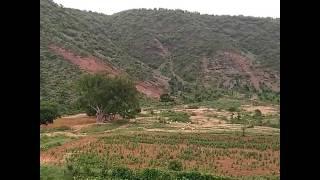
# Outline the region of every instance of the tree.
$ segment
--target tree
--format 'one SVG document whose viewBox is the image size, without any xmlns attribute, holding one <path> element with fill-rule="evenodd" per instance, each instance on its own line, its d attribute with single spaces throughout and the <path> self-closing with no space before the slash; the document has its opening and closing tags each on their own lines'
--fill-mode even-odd
<svg viewBox="0 0 320 180">
<path fill-rule="evenodd" d="M 170 161 L 168 165 L 168 169 L 170 170 L 177 171 L 181 171 L 183 169 L 182 164 L 181 162 L 177 160 L 172 160 L 174 161 Z"/>
<path fill-rule="evenodd" d="M 246 129 L 250 128 L 254 128 L 253 122 L 247 119 L 244 119 L 243 122 L 241 129 L 242 131 L 242 136 L 245 136 L 245 133 Z"/>
<path fill-rule="evenodd" d="M 117 77 L 113 78 L 98 74 L 94 75 L 86 75 L 80 79 L 78 84 L 80 99 L 79 97 L 79 102 L 81 107 L 87 110 L 90 108 L 94 110 L 96 114 L 97 122 L 104 122 L 108 120 L 113 120 L 115 117 L 115 115 L 119 115 L 125 118 L 133 118 L 140 110 L 138 98 L 138 93 L 133 83 L 128 79 L 124 77 Z"/>
<path fill-rule="evenodd" d="M 166 93 L 161 95 L 160 96 L 160 101 L 163 102 L 170 102 L 174 101 L 170 96 L 170 95 Z"/>
<path fill-rule="evenodd" d="M 261 117 L 262 116 L 262 112 L 258 109 L 257 108 L 254 112 L 254 116 L 257 117 Z"/>
<path fill-rule="evenodd" d="M 231 107 L 227 109 L 229 110 L 227 111 L 231 112 L 231 120 L 233 120 L 235 114 L 234 113 L 239 110 L 235 107 Z M 238 117 L 239 120 L 239 112 L 237 117 Z"/>
<path fill-rule="evenodd" d="M 53 123 L 53 120 L 59 117 L 61 117 L 60 116 L 57 105 L 55 104 L 50 103 L 45 101 L 41 101 L 43 102 L 40 102 L 40 125 L 43 124 L 48 125 L 46 124 Z"/>
</svg>

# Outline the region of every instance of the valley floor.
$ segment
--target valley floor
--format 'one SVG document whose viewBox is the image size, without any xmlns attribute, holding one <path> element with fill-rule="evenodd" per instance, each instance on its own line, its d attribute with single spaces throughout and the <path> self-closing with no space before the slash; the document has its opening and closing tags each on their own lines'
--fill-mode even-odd
<svg viewBox="0 0 320 180">
<path fill-rule="evenodd" d="M 47 126 L 41 127 L 40 163 L 42 168 L 49 167 L 65 167 L 70 157 L 79 157 L 85 154 L 93 154 L 103 159 L 112 167 L 126 167 L 133 170 L 140 170 L 148 168 L 153 168 L 166 171 L 171 161 L 176 160 L 182 162 L 182 170 L 187 172 L 194 171 L 202 173 L 239 179 L 248 179 L 258 177 L 262 179 L 266 178 L 279 179 L 280 161 L 280 144 L 279 139 L 280 129 L 263 126 L 255 126 L 246 130 L 245 136 L 242 136 L 242 124 L 230 123 L 231 112 L 224 110 L 204 107 L 190 108 L 183 106 L 177 106 L 170 109 L 176 112 L 185 112 L 190 114 L 191 122 L 187 123 L 166 121 L 161 121 L 161 112 L 167 109 L 160 109 L 155 110 L 143 109 L 139 117 L 127 121 L 121 120 L 112 123 L 96 124 L 94 117 L 89 117 L 84 114 L 64 117 Z M 242 106 L 242 111 L 249 113 L 257 108 L 261 111 L 264 117 L 273 117 L 279 114 L 279 107 L 271 106 Z M 42 169 L 42 178 L 48 176 L 48 171 Z"/>
</svg>

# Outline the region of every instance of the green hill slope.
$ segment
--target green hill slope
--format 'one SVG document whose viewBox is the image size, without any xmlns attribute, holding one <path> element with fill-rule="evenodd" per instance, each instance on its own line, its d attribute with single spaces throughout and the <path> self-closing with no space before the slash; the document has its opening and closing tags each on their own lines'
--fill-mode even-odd
<svg viewBox="0 0 320 180">
<path fill-rule="evenodd" d="M 41 81 L 40 94 L 42 99 L 52 100 L 64 104 L 70 104 L 75 97 L 75 90 L 72 83 L 82 74 L 89 70 L 80 66 L 85 64 L 86 60 L 91 58 L 93 63 L 104 64 L 109 68 L 113 68 L 131 76 L 133 80 L 140 83 L 138 88 L 141 92 L 158 94 L 167 91 L 191 89 L 199 85 L 209 88 L 217 88 L 244 91 L 260 91 L 264 89 L 268 89 L 279 92 L 280 72 L 280 19 L 261 18 L 238 16 L 222 16 L 204 15 L 178 10 L 156 9 L 152 10 L 144 9 L 137 9 L 120 12 L 112 15 L 107 15 L 61 7 L 50 0 L 40 0 L 40 49 Z M 62 51 L 54 51 L 52 47 L 64 49 Z M 163 90 L 157 93 L 157 89 Z"/>
</svg>

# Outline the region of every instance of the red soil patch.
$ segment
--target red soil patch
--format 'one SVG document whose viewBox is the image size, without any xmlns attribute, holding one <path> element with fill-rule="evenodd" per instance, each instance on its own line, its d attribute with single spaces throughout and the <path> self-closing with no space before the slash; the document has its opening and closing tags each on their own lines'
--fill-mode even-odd
<svg viewBox="0 0 320 180">
<path fill-rule="evenodd" d="M 104 72 L 109 74 L 113 76 L 116 76 L 121 74 L 125 74 L 125 72 L 116 68 L 109 63 L 105 62 L 102 60 L 92 56 L 86 57 L 82 57 L 70 51 L 60 47 L 55 46 L 55 45 L 48 46 L 52 51 L 58 55 L 62 56 L 65 60 L 67 60 L 73 64 L 77 65 L 79 68 L 87 72 L 92 73 L 102 73 Z M 152 98 L 159 98 L 163 91 L 162 88 L 157 84 L 164 84 L 161 82 L 155 82 L 155 83 L 147 81 L 144 81 L 140 82 L 136 82 L 136 87 L 138 91 Z"/>
<path fill-rule="evenodd" d="M 217 55 L 211 59 L 205 56 L 200 59 L 201 64 L 201 68 L 202 80 L 204 82 L 210 81 L 213 77 L 222 75 L 222 80 L 218 79 L 214 80 L 218 83 L 222 83 L 225 86 L 233 87 L 235 83 L 232 77 L 237 76 L 241 76 L 244 81 L 239 82 L 243 85 L 248 83 L 252 85 L 256 90 L 261 90 L 262 86 L 266 86 L 271 89 L 278 92 L 280 90 L 279 87 L 280 77 L 273 71 L 267 68 L 261 68 L 258 64 L 254 64 L 254 61 L 245 55 L 244 55 L 239 52 L 231 50 L 226 51 L 219 51 Z"/>
<path fill-rule="evenodd" d="M 72 128 L 76 126 L 83 125 L 91 124 L 96 123 L 96 118 L 94 117 L 84 117 L 80 118 L 60 118 L 54 121 L 54 123 L 47 125 L 48 126 L 42 125 L 41 128 L 46 129 L 55 128 L 63 126 L 66 126 Z"/>
<path fill-rule="evenodd" d="M 160 88 L 156 86 L 149 82 L 144 81 L 142 82 L 138 82 L 136 85 L 137 90 L 142 93 L 148 96 L 148 97 L 157 98 L 157 99 L 161 97 L 160 96 L 163 92 L 164 91 Z"/>
<path fill-rule="evenodd" d="M 111 64 L 104 62 L 101 60 L 97 58 L 92 56 L 86 57 L 82 57 L 78 55 L 77 55 L 70 51 L 53 45 L 49 46 L 49 48 L 57 54 L 62 56 L 65 59 L 78 66 L 79 66 L 79 68 L 91 73 L 107 72 L 108 73 L 112 75 L 118 75 L 122 72 L 111 65 Z"/>
<path fill-rule="evenodd" d="M 249 66 L 252 66 L 252 64 L 249 59 L 237 53 L 231 52 L 224 52 L 224 55 L 230 59 L 241 71 L 249 75 L 250 79 L 250 80 L 255 88 L 255 89 L 259 90 L 260 88 L 259 84 L 260 80 L 253 72 L 252 68 Z"/>
</svg>

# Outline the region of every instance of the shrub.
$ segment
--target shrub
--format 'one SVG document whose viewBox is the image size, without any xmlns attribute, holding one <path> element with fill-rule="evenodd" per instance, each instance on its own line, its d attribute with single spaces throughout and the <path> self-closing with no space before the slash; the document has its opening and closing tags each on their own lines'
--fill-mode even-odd
<svg viewBox="0 0 320 180">
<path fill-rule="evenodd" d="M 58 108 L 56 104 L 54 104 L 47 102 L 41 102 L 40 105 L 40 125 L 43 124 L 53 123 L 53 120 L 59 117 L 60 117 L 60 115 L 58 111 Z"/>
<path fill-rule="evenodd" d="M 165 123 L 163 124 L 167 123 L 167 122 L 165 118 L 159 117 L 159 123 Z"/>
<path fill-rule="evenodd" d="M 164 117 L 169 117 L 167 118 L 171 121 L 184 122 L 188 122 L 192 121 L 190 119 L 190 115 L 188 113 L 182 112 L 168 111 L 164 111 L 163 113 L 162 111 L 160 115 Z"/>
<path fill-rule="evenodd" d="M 168 167 L 169 170 L 177 171 L 181 171 L 183 169 L 182 166 L 182 162 L 181 162 L 177 160 L 172 160 L 174 161 L 170 161 Z"/>
<path fill-rule="evenodd" d="M 40 128 L 40 133 L 57 132 L 55 131 L 67 131 L 71 129 L 69 126 L 58 126 L 60 127 L 50 128 Z"/>
<path fill-rule="evenodd" d="M 169 94 L 162 94 L 160 97 L 160 102 L 173 102 L 174 101 L 173 98 L 171 98 Z"/>
<path fill-rule="evenodd" d="M 95 116 L 96 115 L 96 111 L 95 110 L 91 108 L 87 108 L 86 111 L 85 111 L 88 116 Z"/>
<path fill-rule="evenodd" d="M 199 109 L 199 106 L 195 105 L 189 105 L 188 104 L 187 109 Z"/>
<path fill-rule="evenodd" d="M 133 171 L 127 168 L 123 167 L 115 167 L 112 171 L 112 176 L 117 178 L 124 179 L 131 179 L 133 176 Z"/>
<path fill-rule="evenodd" d="M 257 117 L 261 117 L 262 115 L 261 111 L 258 109 L 257 108 L 254 112 L 254 116 Z"/>
<path fill-rule="evenodd" d="M 152 179 L 156 179 L 160 177 L 161 176 L 161 172 L 155 169 L 146 169 L 144 170 L 143 170 L 141 179 L 145 179 L 147 180 Z"/>
<path fill-rule="evenodd" d="M 233 112 L 237 112 L 238 110 L 239 109 L 235 107 L 231 107 L 227 109 L 228 111 Z"/>
</svg>

